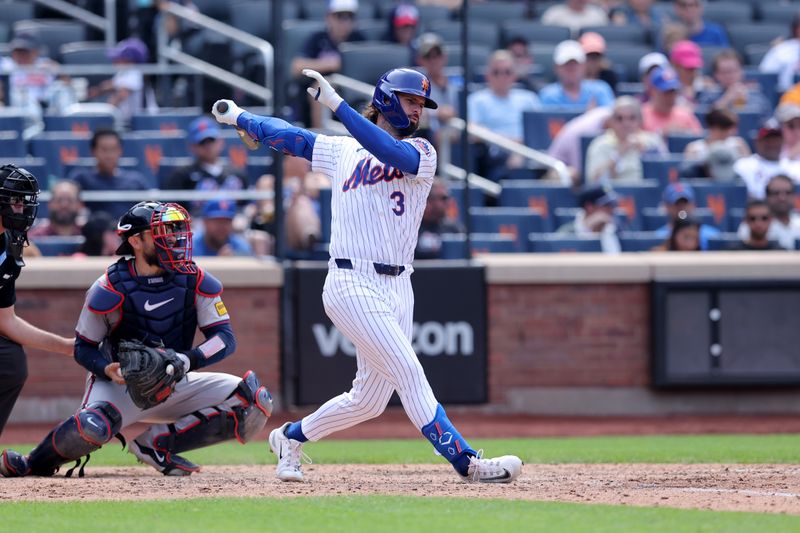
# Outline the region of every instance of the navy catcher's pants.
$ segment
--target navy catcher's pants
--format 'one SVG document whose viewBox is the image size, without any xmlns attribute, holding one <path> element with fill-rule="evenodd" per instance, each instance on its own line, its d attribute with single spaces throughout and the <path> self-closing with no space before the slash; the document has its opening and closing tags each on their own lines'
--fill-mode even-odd
<svg viewBox="0 0 800 533">
<path fill-rule="evenodd" d="M 2 435 L 3 429 L 8 418 L 28 376 L 28 370 L 25 352 L 20 345 L 4 337 L 0 337 L 0 435 Z"/>
</svg>

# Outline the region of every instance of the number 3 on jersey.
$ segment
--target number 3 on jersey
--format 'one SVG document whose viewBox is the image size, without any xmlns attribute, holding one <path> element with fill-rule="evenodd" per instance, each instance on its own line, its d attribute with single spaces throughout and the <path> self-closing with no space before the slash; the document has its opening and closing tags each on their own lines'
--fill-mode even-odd
<svg viewBox="0 0 800 533">
<path fill-rule="evenodd" d="M 405 213 L 405 198 L 403 193 L 399 191 L 394 191 L 389 197 L 394 203 L 392 210 L 396 216 L 401 216 Z"/>
</svg>

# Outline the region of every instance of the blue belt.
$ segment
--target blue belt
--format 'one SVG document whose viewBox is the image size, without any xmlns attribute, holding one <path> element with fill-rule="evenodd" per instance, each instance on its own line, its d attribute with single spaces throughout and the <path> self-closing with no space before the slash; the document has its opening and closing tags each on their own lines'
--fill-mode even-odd
<svg viewBox="0 0 800 533">
<path fill-rule="evenodd" d="M 379 274 L 396 277 L 405 271 L 405 266 L 392 265 L 374 262 L 373 264 L 375 271 Z M 346 258 L 336 258 L 334 260 L 338 268 L 353 270 L 353 264 L 351 260 Z"/>
</svg>

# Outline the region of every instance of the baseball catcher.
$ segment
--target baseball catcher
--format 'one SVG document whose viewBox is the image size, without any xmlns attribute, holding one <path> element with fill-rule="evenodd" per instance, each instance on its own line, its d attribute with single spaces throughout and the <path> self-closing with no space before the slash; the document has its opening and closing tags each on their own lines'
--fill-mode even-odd
<svg viewBox="0 0 800 533">
<path fill-rule="evenodd" d="M 152 424 L 129 443 L 129 450 L 142 462 L 169 476 L 184 476 L 200 470 L 198 466 L 177 454 L 234 438 L 243 443 L 263 429 L 273 408 L 270 394 L 251 370 L 242 378 L 222 373 L 198 371 L 232 354 L 236 345 L 227 309 L 221 298 L 222 284 L 209 273 L 198 268 L 191 258 L 192 237 L 189 214 L 178 204 L 141 201 L 121 217 L 117 228 L 123 242 L 116 253 L 124 257 L 114 264 L 90 287 L 76 328 L 75 359 L 89 371 L 84 401 L 75 414 L 54 428 L 37 447 L 26 456 L 12 450 L 4 450 L 0 456 L 0 474 L 6 477 L 32 475 L 51 476 L 64 464 L 87 457 L 135 421 Z M 198 326 L 206 339 L 198 345 L 192 346 Z M 77 475 L 83 476 L 83 465 Z"/>
</svg>

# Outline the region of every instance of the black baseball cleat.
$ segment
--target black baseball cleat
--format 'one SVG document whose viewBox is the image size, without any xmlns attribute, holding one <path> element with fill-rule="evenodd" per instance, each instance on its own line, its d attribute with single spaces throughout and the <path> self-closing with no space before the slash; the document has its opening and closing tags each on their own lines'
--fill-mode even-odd
<svg viewBox="0 0 800 533">
<path fill-rule="evenodd" d="M 129 451 L 141 462 L 152 466 L 157 470 L 167 476 L 188 476 L 195 472 L 200 471 L 200 467 L 178 455 L 144 446 L 133 440 L 129 446 Z"/>
<path fill-rule="evenodd" d="M 0 474 L 4 477 L 22 477 L 28 475 L 30 472 L 30 467 L 27 458 L 15 451 L 6 449 L 0 455 Z"/>
</svg>

